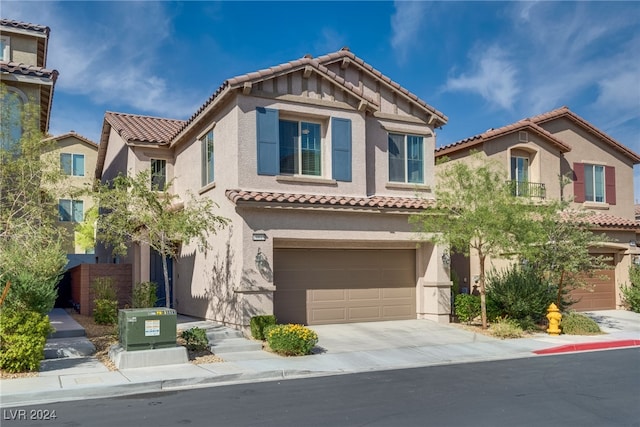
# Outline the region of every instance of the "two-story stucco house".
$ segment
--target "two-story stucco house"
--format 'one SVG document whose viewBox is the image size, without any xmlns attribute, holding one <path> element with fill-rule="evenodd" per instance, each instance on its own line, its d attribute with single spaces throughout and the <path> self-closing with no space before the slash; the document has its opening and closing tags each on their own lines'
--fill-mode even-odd
<svg viewBox="0 0 640 427">
<path fill-rule="evenodd" d="M 67 238 L 64 243 L 64 249 L 69 254 L 90 254 L 94 252 L 94 248 L 83 248 L 77 242 L 77 235 L 75 228 L 77 224 L 84 221 L 86 214 L 93 205 L 93 199 L 89 196 L 76 194 L 81 190 L 90 189 L 94 181 L 94 173 L 97 161 L 98 144 L 75 132 L 71 131 L 64 134 L 47 138 L 43 141 L 47 151 L 43 155 L 47 156 L 54 162 L 58 162 L 65 179 L 59 184 L 58 209 L 58 226 L 65 229 Z"/>
<path fill-rule="evenodd" d="M 345 49 L 315 58 L 310 56 L 227 80 L 187 121 L 106 112 L 95 177 L 107 181 L 120 172 L 132 173 L 151 168 L 155 179 L 174 179 L 172 191 L 183 197 L 188 191 L 219 203 L 219 214 L 232 220 L 229 227 L 210 239 L 216 249 L 203 254 L 193 246 L 182 246 L 181 255 L 172 266 L 173 302 L 180 313 L 203 317 L 242 327 L 248 325 L 251 315 L 274 313 L 280 322 L 314 324 L 424 318 L 448 323 L 450 310 L 448 266 L 443 265 L 443 248 L 417 241 L 407 216 L 430 205 L 434 176 L 435 129 L 445 124 L 447 117 Z M 157 257 L 147 249 L 135 247 L 125 261 L 134 263 L 134 281 L 156 277 Z M 110 260 L 100 253 L 101 262 Z"/>
<path fill-rule="evenodd" d="M 471 152 L 475 151 L 488 158 L 497 160 L 509 172 L 514 196 L 535 198 L 539 200 L 561 198 L 572 201 L 572 209 L 586 209 L 594 232 L 607 234 L 611 241 L 603 246 L 589 249 L 595 255 L 603 255 L 611 260 L 612 269 L 599 271 L 591 281 L 592 287 L 572 293 L 581 300 L 571 308 L 580 310 L 613 309 L 621 306 L 619 287 L 621 283 L 628 283 L 628 268 L 640 255 L 636 242 L 640 226 L 635 217 L 633 182 L 633 167 L 640 162 L 640 156 L 565 107 L 564 107 L 496 129 L 490 129 L 483 133 L 436 149 L 435 158 L 447 157 L 452 161 L 467 161 Z M 477 262 L 455 258 L 452 266 L 462 281 L 472 285 L 474 278 L 478 276 Z M 560 177 L 565 177 L 566 185 L 562 185 Z"/>
<path fill-rule="evenodd" d="M 2 109 L 2 119 L 11 122 L 10 130 L 3 132 L 1 143 L 7 146 L 14 144 L 20 139 L 22 132 L 20 117 L 25 105 L 31 102 L 39 107 L 40 121 L 40 130 L 44 133 L 48 132 L 51 106 L 53 98 L 54 86 L 59 73 L 55 70 L 46 69 L 48 40 L 50 31 L 49 27 L 6 19 L 0 19 L 0 82 L 3 90 Z"/>
</svg>

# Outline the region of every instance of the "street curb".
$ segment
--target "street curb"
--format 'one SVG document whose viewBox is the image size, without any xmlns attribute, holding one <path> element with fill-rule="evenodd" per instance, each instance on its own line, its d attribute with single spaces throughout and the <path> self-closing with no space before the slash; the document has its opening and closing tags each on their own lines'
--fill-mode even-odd
<svg viewBox="0 0 640 427">
<path fill-rule="evenodd" d="M 595 342 L 572 344 L 565 345 L 546 349 L 533 351 L 533 353 L 540 355 L 582 351 L 597 350 L 616 348 L 640 346 L 640 340 L 628 339 L 630 340 L 624 340 L 600 342 Z"/>
</svg>

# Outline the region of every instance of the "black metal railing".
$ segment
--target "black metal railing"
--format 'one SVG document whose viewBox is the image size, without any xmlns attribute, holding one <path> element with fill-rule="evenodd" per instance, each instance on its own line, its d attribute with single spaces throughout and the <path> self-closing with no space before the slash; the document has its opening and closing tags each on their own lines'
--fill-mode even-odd
<svg viewBox="0 0 640 427">
<path fill-rule="evenodd" d="M 546 188 L 544 183 L 538 183 L 523 181 L 512 180 L 508 182 L 509 187 L 513 196 L 520 197 L 525 197 L 545 199 L 546 197 Z"/>
</svg>

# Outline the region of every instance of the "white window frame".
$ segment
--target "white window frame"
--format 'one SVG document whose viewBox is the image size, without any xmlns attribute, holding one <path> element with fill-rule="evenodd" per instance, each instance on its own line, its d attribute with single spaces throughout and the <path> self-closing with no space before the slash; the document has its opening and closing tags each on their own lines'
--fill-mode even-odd
<svg viewBox="0 0 640 427">
<path fill-rule="evenodd" d="M 60 157 L 61 169 L 65 175 L 69 176 L 78 177 L 83 177 L 87 174 L 85 173 L 86 169 L 85 155 L 83 154 L 61 152 Z M 74 165 L 76 157 L 83 159 L 83 168 L 82 174 L 76 174 L 75 172 Z M 71 156 L 70 173 L 66 174 L 63 164 L 62 157 L 63 155 L 67 155 Z"/>
<path fill-rule="evenodd" d="M 5 61 L 11 61 L 11 41 L 9 36 L 1 35 L 0 40 L 2 48 L 0 51 L 0 56 L 1 54 L 0 60 Z"/>
<path fill-rule="evenodd" d="M 202 186 L 207 186 L 215 182 L 215 140 L 214 129 L 212 128 L 202 135 L 199 139 L 202 145 L 202 160 L 201 158 L 202 166 Z M 209 159 L 209 152 L 211 152 L 211 159 Z"/>
<path fill-rule="evenodd" d="M 327 144 L 324 137 L 325 125 L 323 121 L 311 118 L 298 117 L 280 116 L 278 125 L 283 122 L 297 123 L 298 134 L 294 149 L 297 150 L 297 161 L 298 167 L 294 170 L 293 174 L 282 171 L 282 166 L 280 163 L 279 172 L 280 175 L 290 175 L 300 177 L 320 178 L 324 176 L 325 167 L 325 163 L 331 159 L 327 159 L 326 148 Z M 320 159 L 319 170 L 319 175 L 308 174 L 304 174 L 302 169 L 303 165 L 302 134 L 302 124 L 305 123 L 319 126 L 319 139 L 320 147 L 318 151 Z M 278 144 L 281 144 L 281 139 Z M 279 156 L 279 163 L 281 159 Z"/>
<path fill-rule="evenodd" d="M 73 222 L 78 223 L 84 221 L 84 200 L 66 199 L 59 199 L 58 203 L 59 215 L 59 222 Z M 69 202 L 69 211 L 70 219 L 68 220 L 63 218 L 60 212 L 63 202 Z M 78 221 L 76 217 L 77 216 L 76 211 L 76 206 L 78 203 L 81 207 L 82 218 Z"/>
<path fill-rule="evenodd" d="M 166 159 L 162 159 L 152 158 L 150 161 L 150 185 L 152 190 L 159 191 L 164 191 L 168 181 L 167 163 Z M 154 189 L 154 178 L 157 176 L 161 176 L 154 173 L 154 162 L 164 162 L 164 169 L 163 167 L 164 174 L 163 178 L 164 182 L 162 186 Z"/>
<path fill-rule="evenodd" d="M 585 163 L 584 166 L 584 199 L 586 202 L 599 203 L 607 203 L 606 198 L 606 169 L 604 165 L 598 164 L 593 164 Z M 602 200 L 597 200 L 597 189 L 595 176 L 596 168 L 602 169 Z M 591 183 L 588 182 L 588 176 L 587 169 L 591 169 Z M 589 194 L 588 189 L 589 183 L 591 187 L 591 194 Z M 590 195 L 592 198 L 588 199 Z"/>
<path fill-rule="evenodd" d="M 426 180 L 426 150 L 425 137 L 424 135 L 400 132 L 389 131 L 387 135 L 387 141 L 389 141 L 391 135 L 399 136 L 403 137 L 404 151 L 403 165 L 404 167 L 404 181 L 391 180 L 391 170 L 390 163 L 391 159 L 390 154 L 387 143 L 387 166 L 388 167 L 387 176 L 388 182 L 395 183 L 413 185 L 424 185 Z M 422 180 L 419 182 L 409 182 L 409 153 L 408 138 L 410 137 L 416 137 L 422 139 Z"/>
</svg>

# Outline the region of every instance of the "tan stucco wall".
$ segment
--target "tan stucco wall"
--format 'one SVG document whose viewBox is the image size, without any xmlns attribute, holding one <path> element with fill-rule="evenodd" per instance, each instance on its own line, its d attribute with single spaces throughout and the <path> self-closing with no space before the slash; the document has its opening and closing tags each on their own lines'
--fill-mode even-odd
<svg viewBox="0 0 640 427">
<path fill-rule="evenodd" d="M 21 34 L 14 33 L 3 30 L 1 35 L 10 37 L 10 53 L 11 61 L 28 65 L 37 65 L 37 38 Z"/>
</svg>

